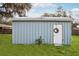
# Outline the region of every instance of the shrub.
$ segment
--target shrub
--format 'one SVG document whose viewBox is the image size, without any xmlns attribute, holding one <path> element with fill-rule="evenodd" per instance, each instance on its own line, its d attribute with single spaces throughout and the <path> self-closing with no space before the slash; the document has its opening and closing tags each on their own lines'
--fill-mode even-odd
<svg viewBox="0 0 79 59">
<path fill-rule="evenodd" d="M 37 40 L 36 38 L 36 42 L 35 40 L 36 44 L 40 45 L 41 43 L 42 45 L 42 39 L 43 41 L 42 36 L 40 36 Z"/>
</svg>

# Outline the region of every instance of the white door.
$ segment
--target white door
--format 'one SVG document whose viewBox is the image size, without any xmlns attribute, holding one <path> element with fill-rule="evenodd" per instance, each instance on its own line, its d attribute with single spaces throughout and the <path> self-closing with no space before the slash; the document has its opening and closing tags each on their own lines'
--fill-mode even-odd
<svg viewBox="0 0 79 59">
<path fill-rule="evenodd" d="M 54 45 L 57 46 L 61 46 L 62 44 L 62 25 L 54 25 L 53 29 L 54 41 Z"/>
</svg>

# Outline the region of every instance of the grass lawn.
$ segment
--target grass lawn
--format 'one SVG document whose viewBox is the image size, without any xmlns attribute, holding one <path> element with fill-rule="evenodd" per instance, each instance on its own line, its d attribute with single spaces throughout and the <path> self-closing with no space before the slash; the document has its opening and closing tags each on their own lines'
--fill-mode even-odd
<svg viewBox="0 0 79 59">
<path fill-rule="evenodd" d="M 53 56 L 51 55 L 57 56 L 55 55 L 59 56 L 62 55 L 63 56 L 67 56 L 65 55 L 69 56 L 74 55 L 75 56 L 79 56 L 79 36 L 72 36 L 72 42 L 71 46 L 68 46 L 56 47 L 52 45 L 39 45 L 41 46 L 35 45 L 13 45 L 11 41 L 12 39 L 11 40 L 11 35 L 9 34 L 0 34 L 0 56 Z"/>
</svg>

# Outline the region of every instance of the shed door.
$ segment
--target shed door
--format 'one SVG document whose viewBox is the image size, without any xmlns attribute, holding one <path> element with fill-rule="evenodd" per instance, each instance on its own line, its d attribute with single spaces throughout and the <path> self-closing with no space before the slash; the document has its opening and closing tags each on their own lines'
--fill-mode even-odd
<svg viewBox="0 0 79 59">
<path fill-rule="evenodd" d="M 56 25 L 58 24 L 54 25 L 53 29 L 54 41 L 54 45 L 58 45 L 56 46 L 62 45 L 62 25 Z"/>
</svg>

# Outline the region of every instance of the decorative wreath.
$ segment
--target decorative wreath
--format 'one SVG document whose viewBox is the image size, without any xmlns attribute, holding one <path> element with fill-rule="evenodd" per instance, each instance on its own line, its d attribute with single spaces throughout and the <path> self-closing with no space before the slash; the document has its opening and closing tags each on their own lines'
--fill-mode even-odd
<svg viewBox="0 0 79 59">
<path fill-rule="evenodd" d="M 59 31 L 59 30 L 60 29 L 56 28 L 52 30 L 56 33 L 60 32 Z"/>
</svg>

